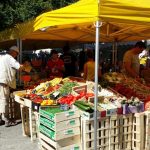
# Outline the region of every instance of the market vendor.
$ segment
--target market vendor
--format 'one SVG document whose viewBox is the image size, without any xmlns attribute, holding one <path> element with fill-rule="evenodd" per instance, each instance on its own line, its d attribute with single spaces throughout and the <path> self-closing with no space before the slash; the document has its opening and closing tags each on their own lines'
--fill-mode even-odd
<svg viewBox="0 0 150 150">
<path fill-rule="evenodd" d="M 59 58 L 58 53 L 56 50 L 52 50 L 51 52 L 51 56 L 47 63 L 46 69 L 49 73 L 49 77 L 51 78 L 52 77 L 63 77 L 63 74 L 65 70 L 64 64 L 63 60 Z"/>
<path fill-rule="evenodd" d="M 19 52 L 19 48 L 16 46 L 11 46 L 7 54 L 1 55 L 0 56 L 0 124 L 3 124 L 5 120 L 5 126 L 8 127 L 14 125 L 16 125 L 16 122 L 13 122 L 9 120 L 9 108 L 8 99 L 9 101 L 10 88 L 15 89 L 16 87 L 16 70 L 24 70 L 25 66 L 20 64 L 16 60 L 15 58 L 18 56 Z"/>
<path fill-rule="evenodd" d="M 95 63 L 92 49 L 88 49 L 87 52 L 87 61 L 84 65 L 84 75 L 83 76 L 85 80 L 90 81 L 94 81 L 95 75 Z M 101 75 L 101 68 L 99 65 L 98 72 L 98 76 L 100 79 Z"/>
<path fill-rule="evenodd" d="M 140 64 L 139 55 L 146 47 L 144 42 L 140 41 L 138 41 L 133 48 L 129 50 L 124 54 L 123 61 L 123 71 L 122 69 L 123 73 L 124 73 L 129 76 L 134 78 L 139 79 L 140 77 Z"/>
</svg>

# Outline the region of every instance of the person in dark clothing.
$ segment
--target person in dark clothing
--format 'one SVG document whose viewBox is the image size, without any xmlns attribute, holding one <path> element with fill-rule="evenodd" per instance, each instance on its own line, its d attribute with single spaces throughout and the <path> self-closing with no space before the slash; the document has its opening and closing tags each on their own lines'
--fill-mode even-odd
<svg viewBox="0 0 150 150">
<path fill-rule="evenodd" d="M 84 65 L 86 61 L 87 58 L 86 57 L 85 51 L 83 49 L 81 52 L 80 50 L 79 57 L 79 71 L 82 72 L 83 72 Z"/>
<path fill-rule="evenodd" d="M 63 47 L 63 51 L 64 53 L 62 57 L 62 58 L 64 62 L 65 70 L 64 77 L 71 76 L 76 76 L 77 65 L 77 61 L 76 56 L 72 53 L 70 51 L 70 47 L 67 45 Z"/>
</svg>

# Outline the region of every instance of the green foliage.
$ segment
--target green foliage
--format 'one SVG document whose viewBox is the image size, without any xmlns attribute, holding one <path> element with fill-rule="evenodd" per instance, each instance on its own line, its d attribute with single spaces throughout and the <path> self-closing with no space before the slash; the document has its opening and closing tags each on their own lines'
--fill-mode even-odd
<svg viewBox="0 0 150 150">
<path fill-rule="evenodd" d="M 77 1 L 78 0 L 0 0 L 0 18 L 1 16 L 0 23 L 0 31 L 1 31 L 7 28 L 12 27 L 16 24 L 19 23 L 29 20 L 36 17 L 37 16 L 44 12 L 50 11 L 51 10 L 60 8 L 70 4 Z"/>
<path fill-rule="evenodd" d="M 53 9 L 57 9 L 71 4 L 72 3 L 79 1 L 77 0 L 52 0 L 52 3 Z"/>
</svg>

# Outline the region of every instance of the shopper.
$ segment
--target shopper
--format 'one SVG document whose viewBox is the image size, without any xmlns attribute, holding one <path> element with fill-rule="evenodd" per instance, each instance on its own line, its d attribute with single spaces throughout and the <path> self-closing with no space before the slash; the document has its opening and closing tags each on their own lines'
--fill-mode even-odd
<svg viewBox="0 0 150 150">
<path fill-rule="evenodd" d="M 144 42 L 140 41 L 138 41 L 133 48 L 129 50 L 124 54 L 123 61 L 123 73 L 124 73 L 129 76 L 133 78 L 136 78 L 138 80 L 140 77 L 140 66 L 139 55 L 146 47 Z"/>
<path fill-rule="evenodd" d="M 84 65 L 84 75 L 83 76 L 85 80 L 90 81 L 94 81 L 95 75 L 95 62 L 93 56 L 93 51 L 90 49 L 88 49 L 87 52 L 87 61 Z M 100 79 L 101 76 L 101 69 L 99 66 L 98 71 L 98 75 Z"/>
<path fill-rule="evenodd" d="M 58 53 L 56 50 L 52 50 L 51 52 L 51 56 L 47 63 L 46 69 L 49 73 L 49 77 L 51 78 L 58 77 L 63 77 L 64 71 L 65 71 L 64 64 L 63 60 L 59 58 Z"/>
<path fill-rule="evenodd" d="M 3 121 L 5 121 L 5 126 L 8 127 L 12 125 L 16 125 L 16 122 L 13 122 L 9 120 L 9 105 L 8 103 L 9 99 L 10 91 L 11 88 L 14 89 L 16 88 L 16 70 L 21 70 L 25 68 L 24 66 L 19 64 L 19 62 L 17 62 L 15 58 L 18 56 L 19 52 L 19 48 L 17 46 L 13 46 L 9 48 L 8 54 L 0 55 L 0 124 L 3 124 Z"/>
</svg>

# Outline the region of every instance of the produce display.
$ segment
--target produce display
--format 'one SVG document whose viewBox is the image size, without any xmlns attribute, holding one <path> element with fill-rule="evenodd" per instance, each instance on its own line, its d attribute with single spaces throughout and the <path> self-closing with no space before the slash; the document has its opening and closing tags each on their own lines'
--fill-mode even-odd
<svg viewBox="0 0 150 150">
<path fill-rule="evenodd" d="M 28 99 L 32 104 L 32 108 L 34 111 L 38 111 L 40 115 L 40 119 L 39 132 L 54 142 L 55 141 L 76 135 L 76 134 L 80 134 L 80 130 L 79 117 L 82 116 L 84 120 L 88 119 L 88 121 L 93 120 L 94 116 L 94 110 L 95 94 L 94 96 L 95 88 L 95 83 L 87 81 L 88 82 L 82 82 L 82 80 L 68 77 L 63 79 L 61 78 L 56 78 L 42 82 L 38 85 L 32 89 L 26 90 L 28 91 L 24 94 L 17 95 L 23 98 Z M 133 79 L 128 78 L 120 73 L 109 73 L 104 75 L 104 80 L 102 80 L 103 85 L 107 85 L 107 88 L 99 84 L 98 87 L 97 108 L 98 114 L 97 112 L 97 117 L 111 118 L 114 114 L 115 116 L 119 114 L 120 116 L 133 113 L 139 113 L 145 110 L 150 110 L 150 87 L 147 86 Z M 38 109 L 34 109 L 34 106 L 38 107 Z M 68 126 L 68 121 L 70 124 L 70 129 Z M 64 127 L 65 129 L 61 128 Z"/>
<path fill-rule="evenodd" d="M 119 73 L 113 72 L 115 73 L 106 73 L 104 76 L 104 77 L 107 81 L 112 83 L 112 82 L 116 84 L 113 84 L 112 88 L 116 91 L 122 95 L 126 96 L 127 98 L 131 98 L 133 95 L 133 97 L 137 97 L 141 100 L 144 101 L 147 97 L 148 96 L 150 95 L 150 87 L 145 84 L 142 81 L 142 83 L 132 78 L 126 76 L 120 73 Z"/>
<path fill-rule="evenodd" d="M 125 77 L 123 74 L 115 72 L 111 72 L 113 73 L 106 73 L 104 74 L 104 78 L 111 83 L 111 82 L 114 83 L 122 83 L 120 82 L 124 81 Z"/>
<path fill-rule="evenodd" d="M 22 97 L 26 98 L 32 101 L 33 105 L 40 104 L 37 106 L 57 106 L 62 110 L 66 110 L 71 109 L 73 104 L 81 110 L 90 113 L 92 113 L 94 109 L 94 83 L 91 83 L 87 82 L 87 84 L 83 82 L 81 83 L 71 79 L 72 78 L 54 78 L 53 80 L 49 80 L 45 82 L 40 83 L 39 85 L 34 88 L 30 90 L 24 95 Z M 130 113 L 143 111 L 145 109 L 143 108 L 144 104 L 140 101 L 143 100 L 148 96 L 149 88 L 144 85 L 141 85 L 139 89 L 138 86 L 141 84 L 131 79 L 127 80 L 127 78 L 119 73 L 117 77 L 117 73 L 107 73 L 109 74 L 105 74 L 106 79 L 110 81 L 111 82 L 115 82 L 111 88 L 102 88 L 100 84 L 98 90 L 98 105 L 97 107 L 99 112 L 106 112 L 106 116 L 107 116 L 119 113 L 120 114 L 127 113 L 127 109 L 129 109 Z M 131 110 L 130 110 L 132 107 L 133 111 Z M 124 82 L 121 81 L 124 80 Z"/>
</svg>

